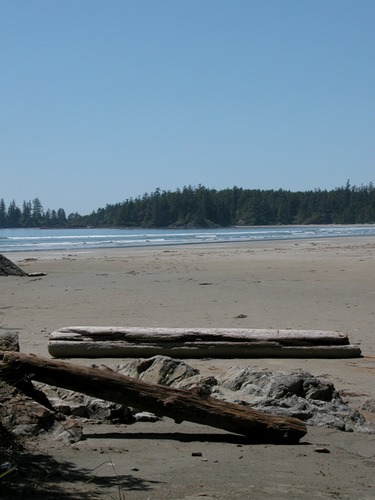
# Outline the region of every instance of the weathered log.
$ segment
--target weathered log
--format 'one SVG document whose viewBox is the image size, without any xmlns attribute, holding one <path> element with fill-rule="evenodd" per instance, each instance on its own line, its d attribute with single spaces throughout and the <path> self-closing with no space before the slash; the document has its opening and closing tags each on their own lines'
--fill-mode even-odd
<svg viewBox="0 0 375 500">
<path fill-rule="evenodd" d="M 283 345 L 346 345 L 350 343 L 348 337 L 344 332 L 316 330 L 263 329 L 223 328 L 187 328 L 133 327 L 107 327 L 85 326 L 71 326 L 58 329 L 50 334 L 50 340 L 103 340 L 148 341 L 168 342 L 172 339 L 179 342 L 198 341 L 234 341 L 238 342 L 265 341 L 276 341 Z"/>
<path fill-rule="evenodd" d="M 148 357 L 156 354 L 181 358 L 219 357 L 224 358 L 234 357 L 245 358 L 274 357 L 312 358 L 342 358 L 357 357 L 361 355 L 360 347 L 349 345 L 348 336 L 341 332 L 334 332 L 307 330 L 285 330 L 205 328 L 188 329 L 182 328 L 104 327 L 77 326 L 62 328 L 51 333 L 48 346 L 49 352 L 53 357 Z"/>
<path fill-rule="evenodd" d="M 3 376 L 8 380 L 17 381 L 24 377 L 29 377 L 37 381 L 65 388 L 110 401 L 134 407 L 140 410 L 150 411 L 159 416 L 165 416 L 174 419 L 177 424 L 185 420 L 221 429 L 245 436 L 254 442 L 291 443 L 297 443 L 307 432 L 305 423 L 297 419 L 266 414 L 238 404 L 224 402 L 211 397 L 202 396 L 196 391 L 176 389 L 166 386 L 150 384 L 111 371 L 98 368 L 91 368 L 29 355 L 10 352 L 3 352 L 0 356 L 2 363 L 1 369 Z"/>
<path fill-rule="evenodd" d="M 84 358 L 115 357 L 151 357 L 157 355 L 168 356 L 178 358 L 202 358 L 206 357 L 223 358 L 317 358 L 349 358 L 358 357 L 362 354 L 359 348 L 351 345 L 345 346 L 281 346 L 277 343 L 267 342 L 254 342 L 250 343 L 242 342 L 201 342 L 178 344 L 173 342 L 143 343 L 112 341 L 90 341 L 92 342 L 82 341 L 78 342 L 70 341 L 50 341 L 48 347 L 49 353 L 56 358 L 75 358 L 80 357 Z"/>
</svg>

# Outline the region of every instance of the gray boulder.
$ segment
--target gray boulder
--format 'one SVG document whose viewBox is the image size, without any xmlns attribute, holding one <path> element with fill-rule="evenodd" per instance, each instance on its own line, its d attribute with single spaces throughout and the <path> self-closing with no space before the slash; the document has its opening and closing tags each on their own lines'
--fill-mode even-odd
<svg viewBox="0 0 375 500">
<path fill-rule="evenodd" d="M 215 388 L 212 395 L 226 401 L 235 401 L 264 412 L 282 416 L 295 417 L 304 421 L 309 425 L 333 428 L 345 431 L 373 432 L 374 430 L 359 412 L 350 408 L 342 399 L 331 382 L 323 381 L 302 370 L 298 370 L 289 374 L 268 370 L 254 370 L 249 367 L 245 368 L 232 367 L 218 377 L 218 384 Z"/>
<path fill-rule="evenodd" d="M 28 274 L 22 270 L 22 269 L 7 258 L 2 254 L 0 254 L 0 276 L 25 276 Z"/>
<path fill-rule="evenodd" d="M 152 383 L 168 385 L 175 388 L 192 390 L 204 396 L 211 396 L 225 401 L 239 403 L 267 413 L 298 418 L 310 425 L 337 429 L 345 431 L 374 432 L 373 428 L 358 411 L 352 409 L 342 399 L 332 382 L 319 379 L 311 374 L 302 370 L 286 373 L 269 370 L 255 370 L 250 367 L 241 368 L 234 366 L 224 371 L 216 377 L 207 377 L 200 375 L 198 370 L 192 368 L 184 362 L 164 356 L 156 356 L 148 359 L 138 359 L 125 366 L 117 367 L 120 373 Z"/>
<path fill-rule="evenodd" d="M 131 362 L 130 364 L 118 367 L 117 373 L 142 380 L 149 383 L 173 386 L 182 380 L 199 374 L 199 370 L 193 368 L 184 362 L 165 356 L 156 356 L 146 359 L 137 359 Z"/>
</svg>

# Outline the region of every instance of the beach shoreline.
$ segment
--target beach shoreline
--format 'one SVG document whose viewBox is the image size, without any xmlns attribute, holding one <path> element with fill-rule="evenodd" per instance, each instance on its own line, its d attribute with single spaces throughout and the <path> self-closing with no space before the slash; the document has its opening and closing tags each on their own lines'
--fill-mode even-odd
<svg viewBox="0 0 375 500">
<path fill-rule="evenodd" d="M 357 237 L 255 242 L 106 249 L 70 252 L 16 252 L 4 254 L 27 272 L 44 272 L 43 277 L 0 277 L 1 306 L 0 322 L 1 330 L 19 333 L 21 352 L 48 357 L 48 336 L 52 331 L 67 326 L 212 327 L 338 330 L 348 334 L 351 342 L 361 348 L 363 357 L 353 359 L 207 359 L 183 360 L 204 374 L 214 375 L 231 366 L 249 366 L 290 372 L 299 368 L 333 382 L 357 410 L 367 400 L 375 400 L 374 374 L 375 364 L 374 322 L 375 316 L 375 238 Z M 354 498 L 354 486 L 362 488 L 360 498 L 371 498 L 368 482 L 374 467 L 374 454 L 369 452 L 369 443 L 374 443 L 375 437 L 357 434 L 350 437 L 339 431 L 312 429 L 306 440 L 336 450 L 323 463 L 311 449 L 280 447 L 277 452 L 278 459 L 295 464 L 299 453 L 305 454 L 304 479 L 306 487 L 298 489 L 297 482 L 286 470 L 278 476 L 279 489 L 270 490 L 265 476 L 251 479 L 252 488 L 243 468 L 225 459 L 233 446 L 225 442 L 213 445 L 219 461 L 217 467 L 211 463 L 210 472 L 196 469 L 197 461 L 192 465 L 190 451 L 201 445 L 192 439 L 185 445 L 172 439 L 165 438 L 165 434 L 177 432 L 174 422 L 165 421 L 158 428 L 146 423 L 139 427 L 141 433 L 161 432 L 164 467 L 157 464 L 157 441 L 150 443 L 146 436 L 127 443 L 126 434 L 136 432 L 133 428 L 123 429 L 125 436 L 106 440 L 118 462 L 125 442 L 133 449 L 132 464 L 141 463 L 150 478 L 160 481 L 150 493 L 131 490 L 126 492 L 126 498 L 197 498 L 198 493 L 207 492 L 208 498 L 247 498 L 250 491 L 258 491 L 256 498 L 301 498 L 301 493 L 329 498 L 335 487 L 339 498 Z M 54 444 L 49 451 L 81 466 L 88 462 L 94 466 L 99 459 L 97 440 L 90 438 L 72 447 Z M 86 365 L 103 364 L 113 368 L 129 359 L 80 359 L 68 361 Z M 212 466 L 218 474 L 229 475 L 237 486 L 221 484 L 216 490 Z M 261 463 L 266 463 L 267 447 L 249 447 L 246 454 L 256 453 Z M 359 467 L 363 469 L 363 481 L 354 472 L 353 490 L 344 478 Z M 330 477 L 331 482 L 324 480 L 317 486 L 315 476 L 319 467 Z M 279 466 L 269 458 L 268 474 L 276 474 Z M 200 430 L 192 424 L 184 424 L 189 435 Z M 103 427 L 91 432 L 92 436 L 111 431 Z M 190 482 L 184 471 L 190 467 L 195 471 Z M 181 483 L 173 491 L 172 476 Z M 375 422 L 374 413 L 366 413 L 365 417 Z M 101 441 L 100 449 L 106 454 L 106 445 Z M 172 466 L 167 457 L 179 466 Z M 363 486 L 354 484 L 357 479 Z"/>
<path fill-rule="evenodd" d="M 29 253 L 56 252 L 68 252 L 87 251 L 99 249 L 101 250 L 151 247 L 162 248 L 167 245 L 172 247 L 216 244 L 236 244 L 275 241 L 300 241 L 312 239 L 329 239 L 345 237 L 375 237 L 375 225 L 336 225 L 332 225 L 247 226 L 219 227 L 215 229 L 191 228 L 187 229 L 133 228 L 99 228 L 69 229 L 65 228 L 57 229 L 28 228 L 0 229 L 0 253 L 10 253 L 25 252 Z"/>
</svg>

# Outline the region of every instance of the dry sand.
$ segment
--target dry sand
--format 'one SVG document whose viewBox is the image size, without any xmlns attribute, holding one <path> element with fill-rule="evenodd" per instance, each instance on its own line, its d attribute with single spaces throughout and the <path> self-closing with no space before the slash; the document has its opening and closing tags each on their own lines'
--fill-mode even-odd
<svg viewBox="0 0 375 500">
<path fill-rule="evenodd" d="M 18 332 L 22 352 L 49 356 L 47 346 L 49 333 L 57 328 L 74 325 L 277 328 L 340 330 L 348 334 L 352 343 L 361 346 L 363 358 L 334 360 L 271 359 L 185 360 L 203 373 L 216 374 L 226 367 L 233 365 L 271 368 L 286 371 L 301 368 L 332 381 L 354 408 L 360 408 L 365 400 L 375 399 L 375 238 L 353 238 L 195 246 L 100 250 L 90 252 L 14 254 L 5 255 L 28 272 L 45 271 L 45 277 L 4 277 L 0 279 L 0 326 L 3 331 Z M 236 436 L 186 422 L 178 426 L 166 418 L 161 423 L 140 423 L 130 426 L 86 426 L 84 440 L 71 446 L 41 438 L 35 445 L 76 472 L 75 480 L 55 487 L 59 498 L 82 498 L 85 492 L 89 498 L 121 498 L 119 484 L 124 498 L 129 499 L 264 498 L 281 499 L 320 498 L 375 499 L 375 435 L 356 434 L 309 427 L 308 433 L 298 446 L 247 445 Z M 128 361 L 123 359 L 101 359 L 94 362 L 113 366 Z M 87 482 L 86 472 L 94 469 L 95 479 Z M 75 363 L 92 364 L 92 360 L 76 358 Z M 370 420 L 375 422 L 375 414 L 361 411 Z M 317 453 L 319 447 L 327 448 L 330 453 Z M 202 452 L 202 457 L 192 456 L 192 452 Z"/>
</svg>

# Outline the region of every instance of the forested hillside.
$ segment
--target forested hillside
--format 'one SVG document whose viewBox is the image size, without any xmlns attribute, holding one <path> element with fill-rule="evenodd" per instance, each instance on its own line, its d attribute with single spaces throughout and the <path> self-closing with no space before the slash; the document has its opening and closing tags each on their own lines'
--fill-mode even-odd
<svg viewBox="0 0 375 500">
<path fill-rule="evenodd" d="M 38 198 L 28 202 L 24 201 L 21 209 L 13 200 L 7 208 L 4 200 L 0 199 L 0 228 L 33 227 L 76 227 L 95 226 L 152 227 L 156 228 L 175 227 L 207 227 L 239 225 L 322 224 L 346 224 L 375 223 L 375 189 L 372 183 L 362 187 L 350 186 L 349 181 L 346 186 L 329 191 L 320 189 L 303 192 L 294 192 L 283 190 L 260 190 L 235 187 L 222 190 L 209 189 L 202 186 L 194 187 L 189 186 L 175 191 L 162 191 L 158 189 L 151 193 L 135 198 L 128 199 L 120 203 L 110 204 L 87 215 L 72 213 L 67 216 L 63 207 L 56 210 L 44 210 L 42 204 Z"/>
</svg>

